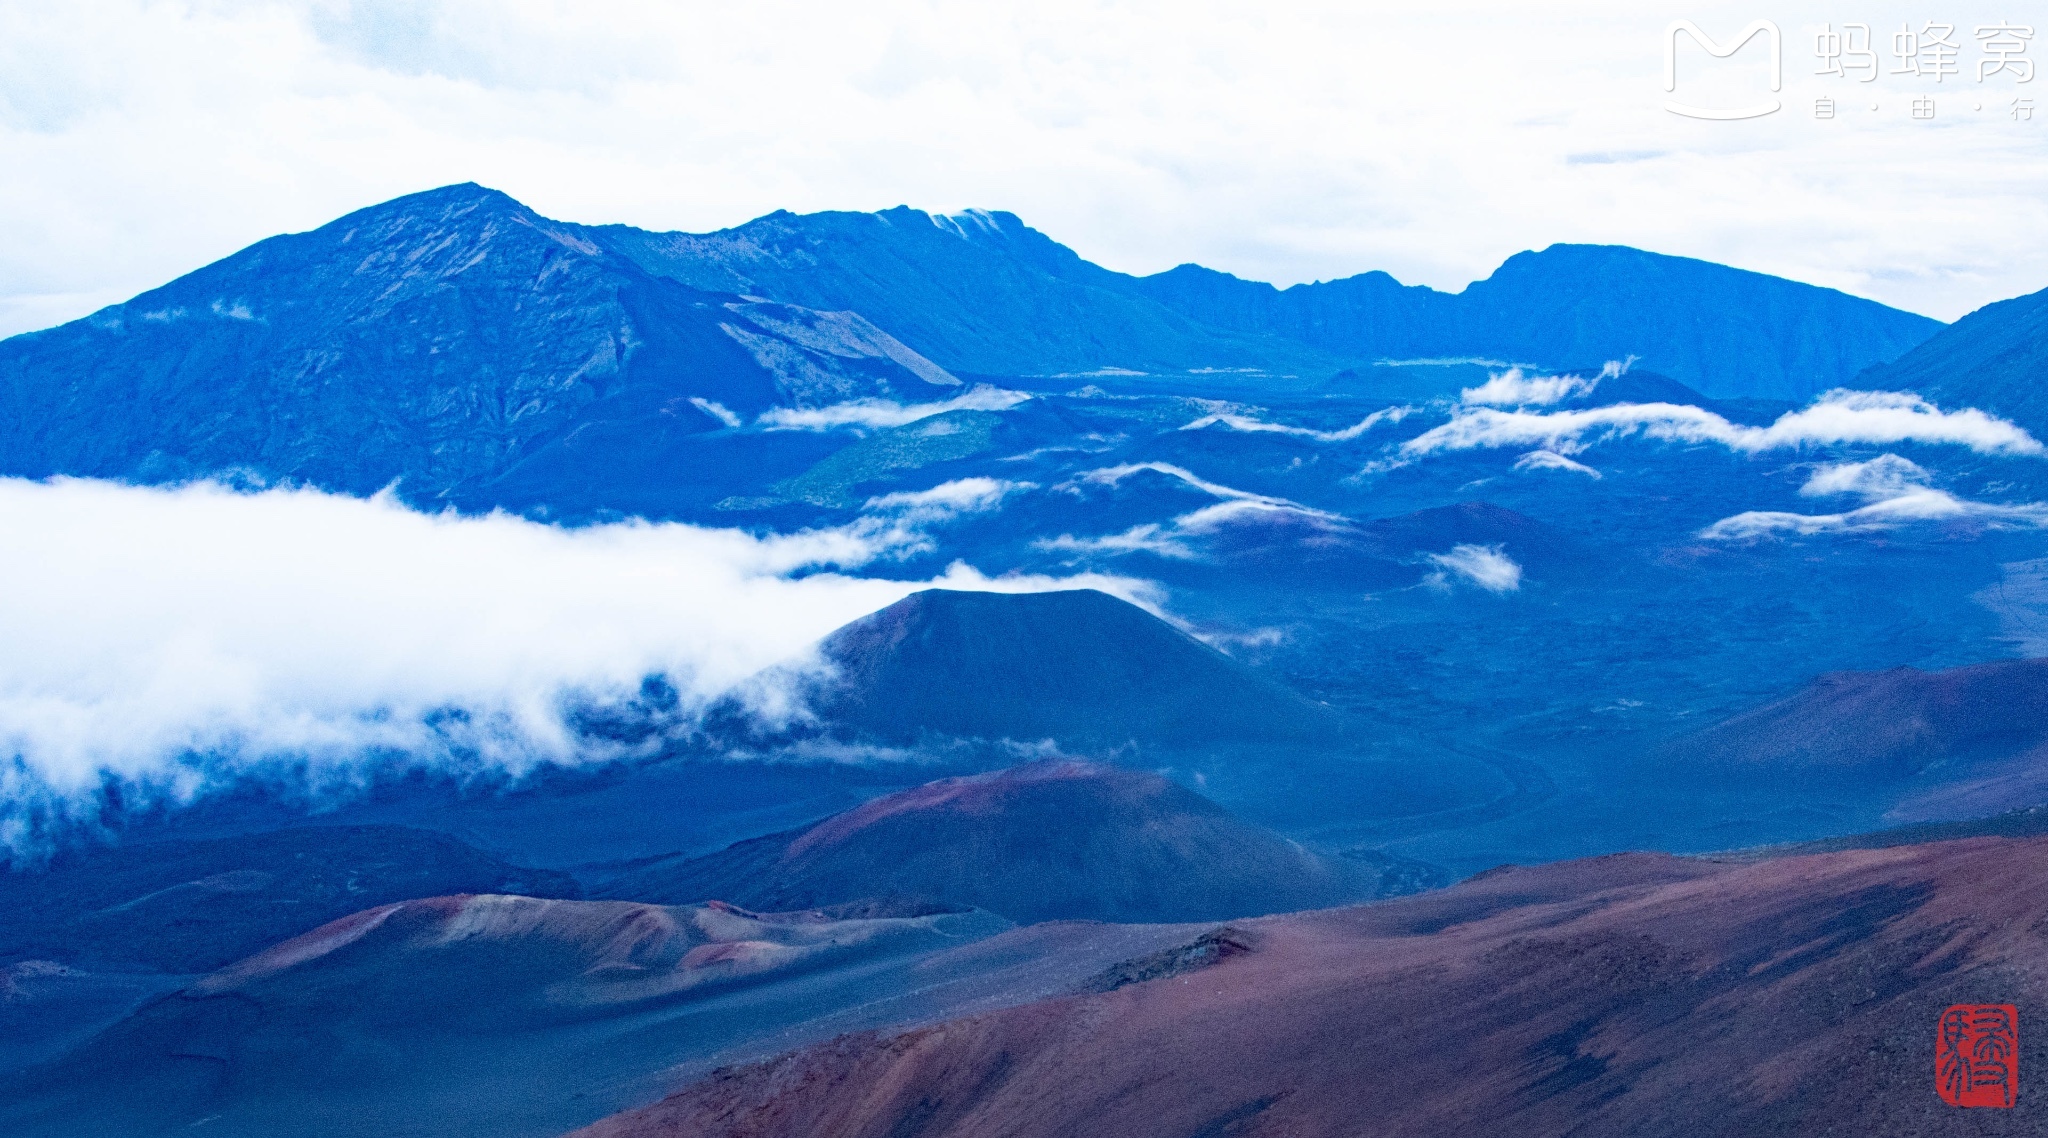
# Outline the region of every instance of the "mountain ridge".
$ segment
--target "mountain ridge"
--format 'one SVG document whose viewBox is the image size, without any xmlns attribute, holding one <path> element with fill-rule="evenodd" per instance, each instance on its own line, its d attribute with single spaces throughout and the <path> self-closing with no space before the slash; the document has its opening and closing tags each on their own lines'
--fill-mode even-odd
<svg viewBox="0 0 2048 1138">
<path fill-rule="evenodd" d="M 1517 255 L 1459 295 L 1402 285 L 1381 272 L 1283 290 L 1189 267 L 1140 279 L 1095 265 L 1008 213 L 977 211 L 946 219 L 903 207 L 879 213 L 774 214 L 716 234 L 667 234 L 549 220 L 501 192 L 466 182 L 373 205 L 306 233 L 278 235 L 78 321 L 0 341 L 0 474 L 174 482 L 238 472 L 366 495 L 403 479 L 407 497 L 487 507 L 505 505 L 500 480 L 519 508 L 558 506 L 577 494 L 549 479 L 616 486 L 667 482 L 640 511 L 659 514 L 713 458 L 702 441 L 774 409 L 871 400 L 908 404 L 941 401 L 965 389 L 959 376 L 1088 376 L 1113 385 L 1156 373 L 1181 384 L 1286 391 L 1388 355 L 1493 354 L 1555 366 L 1633 355 L 1708 395 L 1802 398 L 1908 349 L 1940 325 L 1857 298 L 1722 266 L 1614 247 L 1560 246 Z"/>
<path fill-rule="evenodd" d="M 1915 390 L 1938 401 L 1968 403 L 2015 420 L 2038 434 L 2048 430 L 2048 398 L 2037 379 L 2048 366 L 2048 289 L 1989 304 L 1968 314 L 1896 360 L 1867 369 L 1856 382 L 1870 388 Z"/>
<path fill-rule="evenodd" d="M 484 482 L 588 429 L 623 420 L 637 424 L 625 445 L 656 450 L 671 436 L 716 432 L 744 414 L 865 397 L 927 398 L 960 390 L 960 382 L 860 318 L 697 290 L 654 277 L 497 191 L 466 184 L 383 202 L 306 233 L 276 236 L 79 321 L 0 343 L 0 474 L 67 474 L 164 482 L 239 470 L 359 493 L 371 493 L 402 477 L 410 493 L 431 498 Z"/>
<path fill-rule="evenodd" d="M 1454 293 L 1402 283 L 1381 270 L 1282 288 L 1189 263 L 1145 277 L 1097 267 L 1008 212 L 975 210 L 948 217 L 900 206 L 872 214 L 778 212 L 711 234 L 651 233 L 620 225 L 581 230 L 653 271 L 701 288 L 758 288 L 792 303 L 860 311 L 950 367 L 974 373 L 1031 375 L 1105 368 L 1204 369 L 1263 363 L 1267 369 L 1348 366 L 1404 356 L 1487 356 L 1548 367 L 1637 355 L 1649 366 L 1715 397 L 1803 399 L 1848 382 L 1863 368 L 1895 358 L 1943 327 L 1940 322 L 1830 289 L 1710 262 L 1618 246 L 1559 243 L 1512 255 L 1489 275 Z M 1037 324 L 1007 327 L 1008 342 L 1035 345 L 1029 358 L 987 340 L 1005 295 L 1011 308 L 1029 310 Z M 1073 329 L 1077 343 L 1046 339 L 1051 321 Z M 1184 336 L 1179 348 L 1130 337 Z M 941 321 L 946 305 L 965 306 L 979 310 Z M 978 287 L 961 268 L 971 262 L 983 268 Z"/>
<path fill-rule="evenodd" d="M 1070 761 L 1030 763 L 987 774 L 944 779 L 877 799 L 805 828 L 744 841 L 716 854 L 651 865 L 605 885 L 607 897 L 665 903 L 720 900 L 767 912 L 807 909 L 881 896 L 917 898 L 984 909 L 1023 924 L 1049 920 L 1094 920 L 1147 923 L 1196 921 L 1333 905 L 1372 893 L 1359 865 L 1319 857 L 1268 831 L 1245 824 L 1206 799 L 1156 774 Z"/>
</svg>

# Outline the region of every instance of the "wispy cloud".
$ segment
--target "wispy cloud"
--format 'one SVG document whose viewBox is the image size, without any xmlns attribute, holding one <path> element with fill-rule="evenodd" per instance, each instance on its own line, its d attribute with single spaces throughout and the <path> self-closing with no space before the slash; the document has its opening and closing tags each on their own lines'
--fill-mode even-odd
<svg viewBox="0 0 2048 1138">
<path fill-rule="evenodd" d="M 1110 576 L 988 578 L 962 563 L 929 582 L 857 576 L 919 538 L 915 522 L 989 507 L 1019 485 L 973 479 L 876 501 L 872 517 L 844 527 L 782 535 L 633 522 L 569 530 L 512 517 L 417 513 L 388 495 L 366 500 L 297 489 L 242 493 L 209 483 L 165 490 L 80 480 L 0 480 L 0 531 L 38 554 L 0 562 L 0 844 L 20 839 L 24 802 L 63 801 L 111 776 L 179 795 L 201 787 L 212 774 L 281 761 L 343 781 L 366 760 L 397 757 L 459 769 L 520 769 L 537 761 L 571 761 L 599 752 L 569 725 L 574 707 L 633 698 L 645 676 L 664 675 L 679 694 L 681 716 L 744 687 L 762 668 L 803 655 L 826 631 L 929 585 L 1014 591 L 1095 586 L 1157 609 L 1152 587 Z"/>
<path fill-rule="evenodd" d="M 1835 390 L 1763 427 L 1741 426 L 1700 407 L 1664 403 L 1634 404 L 1555 412 L 1507 411 L 1485 408 L 1457 411 L 1449 421 L 1401 444 L 1400 454 L 1412 458 L 1443 451 L 1533 445 L 1569 455 L 1601 441 L 1634 436 L 1674 442 L 1719 444 L 1735 451 L 1756 452 L 1814 445 L 1915 443 L 1957 445 L 1985 454 L 2041 455 L 2044 447 L 2021 427 L 1973 408 L 1947 412 L 1913 393 Z"/>
<path fill-rule="evenodd" d="M 1203 479 L 1182 466 L 1156 461 L 1150 461 L 1095 469 L 1081 473 L 1064 486 L 1070 487 L 1083 483 L 1116 487 L 1126 478 L 1139 473 L 1150 472 L 1168 475 L 1194 488 L 1217 498 L 1255 502 L 1310 512 L 1319 512 L 1282 498 L 1245 491 Z"/>
<path fill-rule="evenodd" d="M 741 417 L 720 403 L 701 397 L 692 397 L 689 402 L 729 428 L 740 428 L 743 424 Z"/>
<path fill-rule="evenodd" d="M 1495 594 L 1518 591 L 1522 575 L 1522 567 L 1506 555 L 1502 545 L 1458 544 L 1445 554 L 1426 554 L 1424 560 L 1438 568 L 1425 583 L 1438 587 L 1448 587 L 1451 577 L 1461 579 Z"/>
<path fill-rule="evenodd" d="M 914 517 L 935 519 L 995 509 L 1008 494 L 1036 488 L 1034 483 L 996 479 L 987 477 L 971 477 L 946 482 L 922 491 L 897 492 L 872 498 L 865 503 L 864 510 L 885 512 Z"/>
<path fill-rule="evenodd" d="M 1398 406 L 1373 412 L 1351 426 L 1335 430 L 1319 430 L 1264 421 L 1239 412 L 1232 411 L 1212 413 L 1183 425 L 1180 430 L 1196 430 L 1218 424 L 1239 431 L 1258 433 L 1273 433 L 1325 442 L 1348 441 L 1360 437 L 1381 423 L 1398 423 L 1415 409 L 1408 406 Z"/>
<path fill-rule="evenodd" d="M 1202 556 L 1195 542 L 1225 527 L 1259 514 L 1288 515 L 1326 523 L 1343 523 L 1344 517 L 1281 498 L 1244 491 L 1205 480 L 1180 466 L 1158 462 L 1119 465 L 1085 472 L 1063 487 L 1072 489 L 1083 483 L 1112 486 L 1139 472 L 1166 474 L 1222 501 L 1179 515 L 1165 523 L 1141 523 L 1119 533 L 1087 537 L 1065 534 L 1033 541 L 1034 548 L 1054 552 L 1113 555 L 1145 552 L 1178 560 L 1196 560 Z"/>
<path fill-rule="evenodd" d="M 1033 547 L 1044 551 L 1112 555 L 1146 552 L 1177 560 L 1199 560 L 1203 555 L 1195 543 L 1227 527 L 1259 515 L 1287 515 L 1332 523 L 1344 521 L 1339 515 L 1274 500 L 1243 498 L 1225 501 L 1180 515 L 1165 523 L 1143 523 L 1116 534 L 1087 537 L 1065 534 L 1033 541 Z"/>
<path fill-rule="evenodd" d="M 1816 467 L 1800 490 L 1801 495 L 1812 497 L 1852 494 L 1875 500 L 1894 498 L 1911 493 L 1927 486 L 1931 479 L 1930 473 L 1915 463 L 1898 455 L 1887 453 L 1867 461 L 1824 464 Z"/>
<path fill-rule="evenodd" d="M 1119 533 L 1087 537 L 1068 534 L 1034 540 L 1033 547 L 1048 552 L 1112 556 L 1144 552 L 1176 560 L 1195 560 L 1200 556 L 1171 523 L 1142 523 Z"/>
<path fill-rule="evenodd" d="M 1773 536 L 1803 536 L 1888 530 L 1915 523 L 1972 518 L 1994 525 L 2033 526 L 2048 524 L 2048 503 L 1999 504 L 1971 501 L 1930 486 L 1931 473 L 1903 457 L 1888 453 L 1866 461 L 1820 465 L 1799 490 L 1804 497 L 1855 496 L 1865 499 L 1864 507 L 1836 513 L 1813 515 L 1779 511 L 1749 511 L 1720 520 L 1702 530 L 1700 536 L 1710 540 L 1748 540 Z"/>
<path fill-rule="evenodd" d="M 1886 530 L 1912 523 L 1974 518 L 1994 525 L 2029 526 L 2048 525 L 2048 504 L 2036 503 L 2005 505 L 1964 500 L 1941 490 L 1921 489 L 1846 512 L 1821 515 L 1771 511 L 1749 511 L 1719 521 L 1701 531 L 1700 536 L 1710 540 L 1740 540 L 1783 535 L 1809 536 L 1820 534 Z"/>
<path fill-rule="evenodd" d="M 1554 451 L 1546 450 L 1537 450 L 1522 454 L 1513 465 L 1515 470 L 1552 470 L 1576 473 L 1599 479 L 1603 477 L 1600 471 Z"/>
<path fill-rule="evenodd" d="M 1031 395 L 980 384 L 964 394 L 945 401 L 909 404 L 877 399 L 863 399 L 813 408 L 773 408 L 757 417 L 756 424 L 768 430 L 801 430 L 822 431 L 845 428 L 884 428 L 904 425 L 935 415 L 957 410 L 1002 411 L 1028 401 Z"/>
<path fill-rule="evenodd" d="M 840 528 L 899 558 L 928 553 L 938 547 L 929 529 L 968 515 L 997 511 L 1009 495 L 1038 488 L 1036 483 L 980 477 L 971 477 L 947 482 L 926 490 L 892 493 L 872 498 L 863 505 L 860 516 Z"/>
</svg>

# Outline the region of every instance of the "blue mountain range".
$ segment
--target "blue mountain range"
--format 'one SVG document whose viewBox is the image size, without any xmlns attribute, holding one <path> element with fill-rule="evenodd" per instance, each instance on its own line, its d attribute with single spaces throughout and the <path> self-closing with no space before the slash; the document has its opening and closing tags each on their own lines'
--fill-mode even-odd
<svg viewBox="0 0 2048 1138">
<path fill-rule="evenodd" d="M 1938 400 L 1976 405 L 2036 428 L 2048 427 L 2048 389 L 2040 380 L 2048 371 L 2048 289 L 1991 304 L 1962 318 L 1892 363 L 1872 367 L 1857 379 L 1856 386 L 1875 389 L 1914 390 Z"/>
<path fill-rule="evenodd" d="M 1560 245 L 1513 256 L 1489 277 L 1456 294 L 1401 284 L 1383 271 L 1282 289 L 1191 264 L 1142 278 L 1096 266 L 1005 212 L 972 211 L 949 218 L 900 207 L 877 213 L 772 214 L 732 229 L 706 234 L 654 233 L 613 225 L 583 232 L 650 271 L 705 289 L 757 293 L 813 307 L 857 310 L 946 366 L 969 372 L 1021 375 L 1113 369 L 1179 371 L 1241 367 L 1307 373 L 1392 359 L 1482 357 L 1559 368 L 1637 356 L 1645 366 L 1717 397 L 1801 399 L 1848 381 L 1865 366 L 1894 358 L 1940 329 L 1939 322 L 1830 290 L 1705 262 L 1616 246 Z"/>
<path fill-rule="evenodd" d="M 364 493 L 401 478 L 412 496 L 497 500 L 485 487 L 504 480 L 543 500 L 558 480 L 597 477 L 579 455 L 603 454 L 605 482 L 619 486 L 674 465 L 673 451 L 778 407 L 817 407 L 850 400 L 946 400 L 979 376 L 1044 388 L 1047 377 L 1086 372 L 1109 386 L 1132 373 L 1174 376 L 1197 389 L 1223 373 L 1275 392 L 1312 387 L 1349 368 L 1371 387 L 1379 360 L 1453 356 L 1566 367 L 1628 357 L 1709 395 L 1799 399 L 1899 355 L 1941 329 L 1937 322 L 1838 293 L 1711 264 L 1614 247 L 1560 246 L 1516 257 L 1459 295 L 1403 286 L 1381 273 L 1282 290 L 1191 265 L 1142 279 L 1099 268 L 1004 212 L 941 217 L 903 208 L 874 213 L 772 214 L 732 230 L 698 235 L 555 223 L 496 191 L 463 184 L 392 200 L 306 233 L 275 237 L 86 319 L 0 342 L 0 473 L 71 474 L 165 481 L 238 469 Z"/>
</svg>

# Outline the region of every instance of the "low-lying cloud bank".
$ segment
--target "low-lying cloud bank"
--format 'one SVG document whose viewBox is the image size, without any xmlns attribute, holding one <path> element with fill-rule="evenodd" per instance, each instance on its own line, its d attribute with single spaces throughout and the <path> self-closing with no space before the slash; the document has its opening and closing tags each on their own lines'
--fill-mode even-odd
<svg viewBox="0 0 2048 1138">
<path fill-rule="evenodd" d="M 814 408 L 773 408 L 757 418 L 757 425 L 768 430 L 801 430 L 822 431 L 845 428 L 884 428 L 904 425 L 939 414 L 957 410 L 1004 411 L 1029 400 L 1031 395 L 982 384 L 956 397 L 943 401 L 908 404 L 878 399 L 864 399 Z"/>
<path fill-rule="evenodd" d="M 1252 433 L 1272 433 L 1324 442 L 1349 441 L 1360 437 L 1382 423 L 1398 423 L 1415 409 L 1406 405 L 1387 408 L 1372 413 L 1350 426 L 1334 430 L 1320 430 L 1265 421 L 1237 411 L 1216 412 L 1196 419 L 1182 426 L 1180 430 L 1197 430 L 1219 425 L 1238 431 Z"/>
<path fill-rule="evenodd" d="M 1763 427 L 1739 425 L 1697 406 L 1663 403 L 1623 404 L 1580 410 L 1545 412 L 1482 407 L 1457 410 L 1450 420 L 1401 444 L 1400 455 L 1416 459 L 1436 452 L 1501 447 L 1538 447 L 1559 454 L 1573 454 L 1599 442 L 1635 436 L 1664 441 L 1719 444 L 1737 452 L 1753 452 L 1833 444 L 1889 445 L 1906 442 L 1963 446 L 1982 454 L 2039 456 L 2045 452 L 2042 444 L 2017 425 L 1973 408 L 1946 412 L 1913 393 L 1835 390 Z"/>
<path fill-rule="evenodd" d="M 390 496 L 360 499 L 306 490 L 237 491 L 208 483 L 164 490 L 82 480 L 0 480 L 0 526 L 16 552 L 0 562 L 0 846 L 19 838 L 22 804 L 88 792 L 109 778 L 171 794 L 191 793 L 217 774 L 280 761 L 343 779 L 353 765 L 382 756 L 516 771 L 541 760 L 574 761 L 591 753 L 567 717 L 581 704 L 631 699 L 647 676 L 666 676 L 684 716 L 735 693 L 773 714 L 779 694 L 748 685 L 766 667 L 801 659 L 831 629 L 927 586 L 1018 591 L 1089 585 L 1151 605 L 1144 584 L 1111 576 L 988 578 L 960 563 L 935 580 L 907 581 L 855 575 L 930 545 L 924 527 L 995 505 L 1021 484 L 973 479 L 873 501 L 864 516 L 842 527 L 771 537 L 684 525 L 629 523 L 566 530 L 513 517 L 418 513 Z"/>
<path fill-rule="evenodd" d="M 1782 535 L 1809 536 L 1818 534 L 1886 530 L 1913 523 L 1973 519 L 1996 525 L 2035 526 L 2048 525 L 2048 504 L 2033 503 L 2008 505 L 1970 501 L 1939 490 L 1925 489 L 1841 513 L 1814 515 L 1773 511 L 1751 511 L 1725 518 L 1701 531 L 1701 537 L 1711 540 L 1739 540 Z"/>
<path fill-rule="evenodd" d="M 1866 461 L 1825 464 L 1815 469 L 1799 492 L 1806 497 L 1860 496 L 1867 504 L 1858 508 L 1830 514 L 1804 514 L 1782 511 L 1748 511 L 1718 521 L 1699 532 L 1704 539 L 1730 541 L 1779 536 L 1803 536 L 1888 530 L 1919 523 L 1970 519 L 1991 525 L 2036 527 L 2048 524 L 2048 503 L 2001 504 L 1972 501 L 1930 486 L 1931 474 L 1914 462 L 1891 453 Z"/>
</svg>

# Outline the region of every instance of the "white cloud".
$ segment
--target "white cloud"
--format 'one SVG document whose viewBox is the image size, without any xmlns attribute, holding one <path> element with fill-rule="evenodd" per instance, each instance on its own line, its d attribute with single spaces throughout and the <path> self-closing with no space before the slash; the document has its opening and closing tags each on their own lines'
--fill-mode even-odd
<svg viewBox="0 0 2048 1138">
<path fill-rule="evenodd" d="M 884 428 L 904 425 L 935 415 L 957 410 L 996 411 L 1006 410 L 1030 399 L 1031 395 L 980 385 L 950 400 L 907 405 L 882 399 L 863 399 L 814 408 L 774 408 L 760 415 L 756 424 L 768 430 L 802 430 L 823 431 L 842 428 Z"/>
<path fill-rule="evenodd" d="M 364 500 L 297 489 L 242 493 L 206 484 L 163 490 L 73 479 L 43 483 L 0 478 L 0 532 L 35 555 L 0 558 L 0 759 L 0 831 L 10 841 L 11 807 L 40 793 L 61 797 L 96 784 L 102 773 L 189 790 L 215 765 L 291 759 L 340 778 L 374 751 L 409 754 L 423 761 L 521 768 L 538 760 L 576 760 L 582 745 L 562 720 L 570 702 L 628 697 L 646 675 L 666 674 L 682 695 L 684 713 L 743 686 L 764 667 L 801 657 L 823 633 L 927 585 L 1011 591 L 1097 586 L 1155 609 L 1160 598 L 1149 586 L 1105 576 L 988 578 L 960 563 L 932 582 L 862 579 L 851 572 L 901 551 L 891 544 L 916 537 L 904 515 L 981 508 L 1015 487 L 956 483 L 881 504 L 896 520 L 769 537 L 682 525 L 628 523 L 567 530 L 510 517 L 419 514 L 388 496 Z"/>
<path fill-rule="evenodd" d="M 1803 536 L 1888 530 L 1915 523 L 1971 518 L 1995 526 L 2048 526 L 2048 503 L 1999 504 L 1971 501 L 1928 486 L 1932 474 L 1914 462 L 1889 452 L 1867 461 L 1819 464 L 1799 490 L 1804 497 L 1853 495 L 1865 499 L 1866 506 L 1838 513 L 1814 515 L 1780 511 L 1749 511 L 1723 519 L 1700 531 L 1700 536 L 1708 540 L 1748 540 L 1781 535 Z"/>
<path fill-rule="evenodd" d="M 1591 392 L 1597 385 L 1599 379 L 1589 380 L 1575 375 L 1528 377 L 1517 367 L 1503 373 L 1491 374 L 1487 382 L 1478 387 L 1461 390 L 1461 402 L 1470 405 L 1512 406 L 1533 405 L 1550 405 L 1566 399 Z"/>
<path fill-rule="evenodd" d="M 1664 403 L 1630 404 L 1561 412 L 1504 411 L 1488 408 L 1455 411 L 1450 421 L 1401 444 L 1400 453 L 1413 458 L 1439 451 L 1534 445 L 1562 454 L 1575 453 L 1594 443 L 1636 435 L 1663 441 L 1718 444 L 1745 453 L 1814 445 L 1918 443 L 1960 445 L 1985 454 L 2041 455 L 2044 447 L 2021 427 L 1973 408 L 1945 412 L 1913 393 L 1848 391 L 1837 389 L 1763 427 L 1741 426 L 1702 408 Z"/>
<path fill-rule="evenodd" d="M 1749 511 L 1720 520 L 1702 530 L 1699 536 L 1709 540 L 1744 540 L 1783 535 L 1808 536 L 1823 534 L 1887 530 L 1913 523 L 1973 518 L 1993 525 L 2034 527 L 2048 525 L 2048 503 L 2005 505 L 1960 499 L 1944 491 L 1922 488 L 1843 513 L 1813 515 L 1773 511 Z"/>
<path fill-rule="evenodd" d="M 1811 280 L 1946 317 L 2041 286 L 2048 262 L 2048 158 L 2036 136 L 1996 115 L 2013 88 L 1931 126 L 1906 116 L 1900 80 L 1883 79 L 1885 109 L 1844 125 L 1793 113 L 1833 82 L 1786 66 L 1786 112 L 1753 122 L 1698 124 L 1664 113 L 1659 39 L 1670 12 L 1614 0 L 1520 7 L 1001 2 L 962 14 L 927 0 L 835 7 L 775 0 L 745 5 L 548 5 L 459 0 L 170 4 L 141 0 L 0 6 L 0 289 L 8 332 L 90 311 L 274 233 L 304 229 L 395 194 L 473 178 L 567 219 L 705 231 L 775 210 L 1006 207 L 1108 266 L 1147 273 L 1190 260 L 1282 285 L 1382 268 L 1405 281 L 1456 290 L 1515 251 L 1561 241 L 1619 242 Z M 1772 9 L 1791 49 L 1842 12 L 1818 0 L 1790 0 Z M 1733 0 L 1699 0 L 1686 14 L 1722 36 L 1756 15 Z"/>
<path fill-rule="evenodd" d="M 1428 583 L 1441 587 L 1449 585 L 1445 574 L 1453 574 L 1487 591 L 1500 594 L 1519 590 L 1522 574 L 1522 567 L 1504 554 L 1504 547 L 1496 545 L 1460 544 L 1443 554 L 1427 554 L 1424 559 L 1440 569 Z"/>
<path fill-rule="evenodd" d="M 1590 476 L 1596 479 L 1604 477 L 1598 470 L 1556 452 L 1548 450 L 1537 450 L 1522 454 L 1513 465 L 1515 470 L 1551 470 L 1571 472 Z"/>
<path fill-rule="evenodd" d="M 862 516 L 842 528 L 901 555 L 922 554 L 938 548 L 926 530 L 969 514 L 989 513 L 998 509 L 1009 495 L 1036 488 L 1035 483 L 980 477 L 971 477 L 947 482 L 923 491 L 897 492 L 871 498 L 864 504 Z"/>
<path fill-rule="evenodd" d="M 1275 433 L 1327 442 L 1347 441 L 1360 437 L 1382 422 L 1397 423 L 1413 411 L 1413 407 L 1399 406 L 1373 412 L 1351 426 L 1336 430 L 1318 430 L 1263 421 L 1237 412 L 1219 412 L 1204 416 L 1182 426 L 1180 430 L 1196 430 L 1219 424 L 1238 431 Z"/>
<path fill-rule="evenodd" d="M 1166 474 L 1223 501 L 1179 515 L 1166 523 L 1142 523 L 1116 534 L 1085 537 L 1068 534 L 1034 540 L 1033 547 L 1044 551 L 1112 555 L 1147 552 L 1177 560 L 1196 560 L 1202 556 L 1195 542 L 1227 525 L 1257 514 L 1288 515 L 1324 523 L 1342 523 L 1343 516 L 1299 504 L 1286 499 L 1252 493 L 1208 481 L 1179 466 L 1157 461 L 1090 470 L 1058 488 L 1071 488 L 1082 482 L 1113 486 L 1139 471 Z"/>
<path fill-rule="evenodd" d="M 1867 461 L 1826 464 L 1817 467 L 1800 490 L 1801 495 L 1812 497 L 1853 494 L 1874 500 L 1896 498 L 1926 487 L 1931 474 L 1917 464 L 1898 455 L 1888 453 Z"/>
<path fill-rule="evenodd" d="M 1113 556 L 1144 552 L 1176 560 L 1196 560 L 1200 555 L 1171 524 L 1142 523 L 1119 533 L 1089 537 L 1066 534 L 1033 540 L 1033 547 L 1042 551 Z"/>
<path fill-rule="evenodd" d="M 997 508 L 1007 495 L 1037 487 L 1033 483 L 981 477 L 970 477 L 946 482 L 922 491 L 896 492 L 872 498 L 865 503 L 864 509 L 904 514 L 918 518 L 943 518 L 965 513 L 985 512 Z"/>
<path fill-rule="evenodd" d="M 1983 454 L 2042 455 L 2043 446 L 2019 426 L 1974 408 L 1945 412 L 1911 392 L 1863 392 L 1837 389 L 1824 394 L 1806 408 L 1784 416 L 1766 428 L 1748 428 L 1738 434 L 1737 449 L 1757 451 L 1813 444 L 1882 444 L 1910 442 L 1964 446 Z"/>
<path fill-rule="evenodd" d="M 1177 624 L 1182 622 L 1165 608 L 1166 593 L 1154 582 L 1111 574 L 1085 572 L 1060 576 L 1014 573 L 991 577 L 963 562 L 955 561 L 942 576 L 914 585 L 913 589 L 927 587 L 1005 593 L 1031 593 L 1072 589 L 1092 589 L 1109 594 L 1144 609 L 1153 615 Z"/>
<path fill-rule="evenodd" d="M 1116 487 L 1124 478 L 1143 472 L 1161 473 L 1173 477 L 1198 490 L 1218 498 L 1254 502 L 1312 513 L 1321 513 L 1285 499 L 1241 490 L 1206 480 L 1177 465 L 1156 461 L 1150 461 L 1095 469 L 1077 475 L 1073 481 Z"/>
<path fill-rule="evenodd" d="M 701 397 L 693 397 L 688 401 L 729 428 L 740 428 L 743 424 L 741 417 L 720 403 Z"/>
</svg>

